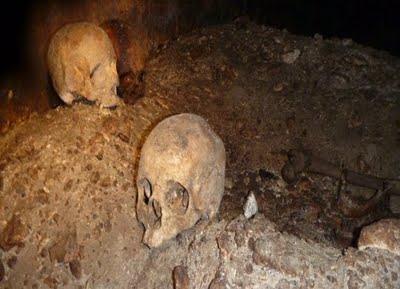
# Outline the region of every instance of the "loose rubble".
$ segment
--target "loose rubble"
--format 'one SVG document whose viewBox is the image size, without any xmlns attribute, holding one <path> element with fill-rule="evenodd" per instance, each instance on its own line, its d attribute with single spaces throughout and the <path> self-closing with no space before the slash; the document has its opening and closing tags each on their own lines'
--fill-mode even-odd
<svg viewBox="0 0 400 289">
<path fill-rule="evenodd" d="M 338 40 L 313 39 L 292 35 L 283 31 L 249 23 L 243 26 L 232 24 L 197 30 L 161 47 L 147 65 L 144 77 L 144 96 L 132 105 L 122 106 L 110 111 L 82 104 L 58 108 L 42 115 L 32 115 L 0 137 L 0 288 L 171 288 L 175 287 L 208 288 L 399 288 L 400 255 L 373 246 L 360 250 L 352 247 L 359 228 L 383 218 L 393 218 L 386 201 L 362 218 L 348 219 L 337 210 L 337 184 L 332 178 L 303 173 L 296 184 L 289 185 L 281 179 L 280 171 L 286 161 L 286 152 L 291 148 L 306 147 L 334 164 L 344 163 L 349 169 L 386 177 L 399 175 L 400 154 L 397 137 L 399 109 L 400 61 L 385 53 Z M 151 129 L 167 116 L 185 112 L 195 113 L 206 119 L 225 144 L 227 160 L 227 181 L 218 219 L 208 223 L 200 222 L 159 247 L 150 249 L 142 243 L 143 229 L 136 217 L 136 179 L 140 148 Z M 247 220 L 243 215 L 243 207 L 249 191 L 254 193 L 259 213 Z M 284 63 L 281 56 L 296 49 L 302 52 L 292 64 Z M 368 198 L 373 192 L 348 186 L 350 192 L 360 198 Z M 387 245 L 394 252 L 396 247 Z"/>
</svg>

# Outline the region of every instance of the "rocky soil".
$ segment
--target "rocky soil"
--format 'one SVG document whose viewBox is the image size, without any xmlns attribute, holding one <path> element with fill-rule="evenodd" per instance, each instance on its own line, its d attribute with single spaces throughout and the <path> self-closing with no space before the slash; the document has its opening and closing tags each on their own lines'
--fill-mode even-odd
<svg viewBox="0 0 400 289">
<path fill-rule="evenodd" d="M 384 53 L 360 46 L 349 40 L 324 40 L 318 34 L 312 39 L 292 35 L 286 32 L 247 23 L 237 23 L 195 31 L 159 48 L 147 65 L 144 77 L 144 96 L 134 104 L 107 111 L 80 103 L 72 107 L 60 107 L 42 115 L 34 115 L 0 136 L 0 288 L 219 288 L 399 288 L 400 256 L 386 250 L 371 248 L 360 250 L 352 247 L 361 227 L 379 219 L 393 216 L 387 199 L 367 215 L 358 219 L 344 218 L 337 204 L 338 188 L 336 179 L 305 174 L 297 184 L 288 186 L 281 178 L 280 171 L 286 159 L 286 151 L 292 148 L 306 148 L 323 158 L 357 171 L 398 180 L 400 175 L 400 61 Z M 135 212 L 136 198 L 135 175 L 141 145 L 152 127 L 165 117 L 180 112 L 191 112 L 203 116 L 223 139 L 227 153 L 227 179 L 219 219 L 209 223 L 201 223 L 159 248 L 151 250 L 141 243 L 143 230 L 137 221 Z M 251 221 L 242 217 L 242 208 L 249 192 L 254 192 L 260 211 Z M 366 189 L 347 186 L 353 196 L 367 199 L 373 192 Z M 396 208 L 397 201 L 393 199 L 391 205 Z"/>
</svg>

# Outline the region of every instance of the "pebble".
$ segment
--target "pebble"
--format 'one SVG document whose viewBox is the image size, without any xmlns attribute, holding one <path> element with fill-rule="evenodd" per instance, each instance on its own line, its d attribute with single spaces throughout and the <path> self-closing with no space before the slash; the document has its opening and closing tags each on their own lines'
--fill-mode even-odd
<svg viewBox="0 0 400 289">
<path fill-rule="evenodd" d="M 342 40 L 343 47 L 344 46 L 349 46 L 353 44 L 353 40 L 350 38 L 346 38 Z"/>
<path fill-rule="evenodd" d="M 118 133 L 118 138 L 119 136 L 120 140 L 126 143 L 129 143 L 129 137 L 122 133 Z"/>
<path fill-rule="evenodd" d="M 279 92 L 282 91 L 284 87 L 283 83 L 279 82 L 280 83 L 276 83 L 273 87 L 273 89 L 275 92 Z"/>
<path fill-rule="evenodd" d="M 314 35 L 314 39 L 318 42 L 324 41 L 323 40 L 323 36 L 317 33 L 315 34 Z"/>
<path fill-rule="evenodd" d="M 228 189 L 232 189 L 233 187 L 233 182 L 232 178 L 228 177 L 226 177 L 225 182 L 225 188 Z"/>
<path fill-rule="evenodd" d="M 173 270 L 173 275 L 174 289 L 188 289 L 190 284 L 188 275 L 186 267 L 182 266 L 176 266 Z"/>
<path fill-rule="evenodd" d="M 8 267 L 11 269 L 13 269 L 14 268 L 16 264 L 18 259 L 17 258 L 16 256 L 13 256 L 9 258 L 7 262 Z"/>
<path fill-rule="evenodd" d="M 80 279 L 82 275 L 81 265 L 79 260 L 71 260 L 73 261 L 69 262 L 69 266 L 71 273 L 76 279 Z"/>
<path fill-rule="evenodd" d="M 248 196 L 243 209 L 244 209 L 244 216 L 248 219 L 249 219 L 255 215 L 258 211 L 258 207 L 257 202 L 255 196 L 253 192 L 250 192 L 250 193 Z"/>
<path fill-rule="evenodd" d="M 23 242 L 27 234 L 27 231 L 25 227 L 19 217 L 15 215 L 13 215 L 13 216 L 8 222 L 6 226 L 3 231 L 0 235 L 0 246 L 2 250 L 7 251 L 14 247 L 15 246 L 21 247 L 23 246 Z"/>
<path fill-rule="evenodd" d="M 292 64 L 297 60 L 300 55 L 300 50 L 298 49 L 296 49 L 292 51 L 282 55 L 282 59 L 284 63 L 288 64 Z"/>
</svg>

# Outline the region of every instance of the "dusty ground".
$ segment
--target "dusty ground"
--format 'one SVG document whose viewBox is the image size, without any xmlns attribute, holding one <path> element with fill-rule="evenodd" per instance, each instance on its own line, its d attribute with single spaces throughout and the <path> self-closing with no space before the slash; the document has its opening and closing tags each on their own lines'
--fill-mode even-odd
<svg viewBox="0 0 400 289">
<path fill-rule="evenodd" d="M 323 40 L 317 35 L 313 40 L 249 23 L 244 25 L 226 25 L 196 31 L 164 46 L 149 61 L 144 75 L 145 96 L 133 105 L 109 111 L 83 105 L 59 108 L 40 116 L 35 115 L 0 137 L 0 230 L 0 268 L 0 288 L 172 288 L 172 269 L 180 264 L 186 266 L 192 288 L 221 288 L 229 284 L 235 288 L 266 286 L 270 288 L 357 288 L 386 288 L 397 288 L 400 257 L 381 251 L 341 250 L 351 244 L 360 226 L 391 215 L 386 199 L 375 211 L 358 220 L 345 219 L 336 205 L 337 187 L 335 180 L 306 174 L 296 186 L 289 186 L 281 179 L 280 170 L 286 160 L 285 151 L 303 146 L 320 156 L 354 170 L 398 179 L 400 170 L 399 136 L 400 112 L 400 61 L 384 53 L 359 46 L 348 40 Z M 209 225 L 203 224 L 182 234 L 161 248 L 150 250 L 141 243 L 142 230 L 135 218 L 135 173 L 140 146 L 151 128 L 164 117 L 179 112 L 193 112 L 205 117 L 224 141 L 227 152 L 227 169 L 226 192 L 221 206 L 220 221 Z M 249 223 L 240 216 L 246 196 L 252 190 L 255 194 L 262 213 Z M 371 195 L 371 191 L 352 187 L 353 194 L 366 197 Z M 266 280 L 258 279 L 264 273 Z"/>
</svg>

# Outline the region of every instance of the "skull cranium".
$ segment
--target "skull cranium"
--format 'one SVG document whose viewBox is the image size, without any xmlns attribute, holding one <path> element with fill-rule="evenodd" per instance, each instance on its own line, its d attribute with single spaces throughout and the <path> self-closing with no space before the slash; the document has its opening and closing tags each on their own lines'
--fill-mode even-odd
<svg viewBox="0 0 400 289">
<path fill-rule="evenodd" d="M 138 195 L 137 202 L 137 218 L 145 227 L 143 242 L 151 247 L 157 247 L 165 241 L 175 237 L 178 233 L 191 227 L 203 216 L 213 218 L 218 211 L 224 189 L 225 167 L 225 149 L 222 141 L 212 130 L 205 120 L 197 115 L 189 114 L 180 114 L 168 118 L 159 123 L 151 132 L 143 145 L 140 159 L 137 180 Z"/>
<path fill-rule="evenodd" d="M 95 102 L 104 107 L 111 107 L 120 103 L 116 90 L 119 82 L 116 65 L 116 57 L 112 43 L 105 31 L 94 24 L 86 22 L 81 22 L 66 25 L 56 32 L 51 40 L 48 51 L 48 66 L 53 85 L 60 98 L 66 103 L 71 105 L 74 100 L 84 98 L 89 101 Z"/>
</svg>

